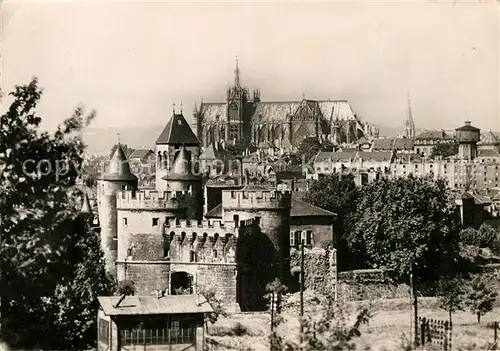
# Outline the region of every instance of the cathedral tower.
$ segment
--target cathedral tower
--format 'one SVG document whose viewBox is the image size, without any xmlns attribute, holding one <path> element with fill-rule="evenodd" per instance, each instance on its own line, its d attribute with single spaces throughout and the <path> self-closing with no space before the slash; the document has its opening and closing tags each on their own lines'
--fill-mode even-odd
<svg viewBox="0 0 500 351">
<path fill-rule="evenodd" d="M 404 124 L 405 128 L 405 137 L 408 138 L 414 138 L 415 136 L 415 126 L 413 118 L 412 113 L 410 98 L 410 94 L 408 92 L 408 114 L 407 116 Z"/>
<path fill-rule="evenodd" d="M 228 114 L 227 119 L 227 126 L 225 130 L 225 138 L 228 142 L 239 141 L 243 140 L 244 136 L 244 108 L 248 98 L 248 94 L 245 88 L 240 85 L 240 71 L 238 63 L 238 59 L 236 59 L 236 67 L 234 71 L 234 85 L 227 90 Z"/>
<path fill-rule="evenodd" d="M 132 174 L 128 161 L 120 144 L 117 147 L 111 158 L 107 173 L 104 173 L 97 182 L 98 211 L 101 229 L 101 245 L 104 252 L 105 262 L 107 271 L 116 276 L 116 269 L 115 264 L 117 256 L 117 192 L 124 190 L 137 190 L 138 178 Z"/>
</svg>

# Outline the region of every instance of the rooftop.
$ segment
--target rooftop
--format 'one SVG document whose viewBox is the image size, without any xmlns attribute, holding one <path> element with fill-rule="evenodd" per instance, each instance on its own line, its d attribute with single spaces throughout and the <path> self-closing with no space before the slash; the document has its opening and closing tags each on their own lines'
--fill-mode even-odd
<svg viewBox="0 0 500 351">
<path fill-rule="evenodd" d="M 156 141 L 156 145 L 162 144 L 173 145 L 200 145 L 199 141 L 186 120 L 182 114 L 176 114 L 174 113 Z"/>
<path fill-rule="evenodd" d="M 111 158 L 109 165 L 108 171 L 102 175 L 101 180 L 117 180 L 130 181 L 137 180 L 137 177 L 131 172 L 129 163 L 127 158 L 120 143 L 115 150 Z"/>
<path fill-rule="evenodd" d="M 121 297 L 117 296 L 112 296 L 98 297 L 99 303 L 105 314 L 109 316 L 124 315 L 148 315 L 171 314 L 184 314 L 207 313 L 213 312 L 213 308 L 202 295 L 167 295 L 159 298 L 155 296 L 126 296 L 116 308 L 116 304 L 120 301 Z"/>
</svg>

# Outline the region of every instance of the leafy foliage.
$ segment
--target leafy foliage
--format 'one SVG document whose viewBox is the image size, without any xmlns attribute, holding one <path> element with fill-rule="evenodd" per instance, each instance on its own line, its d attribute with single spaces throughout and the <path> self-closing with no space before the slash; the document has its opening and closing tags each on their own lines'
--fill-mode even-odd
<svg viewBox="0 0 500 351">
<path fill-rule="evenodd" d="M 450 143 L 438 143 L 433 149 L 431 155 L 432 158 L 436 158 L 436 156 L 440 156 L 444 158 L 450 157 L 455 155 L 458 154 L 458 145 L 455 141 Z"/>
<path fill-rule="evenodd" d="M 224 309 L 222 305 L 222 301 L 217 297 L 215 288 L 208 288 L 199 287 L 199 293 L 205 297 L 205 298 L 215 311 L 209 314 L 206 314 L 205 319 L 206 317 L 205 324 L 208 330 L 208 322 L 214 325 L 220 316 L 227 317 L 227 313 L 225 309 Z"/>
<path fill-rule="evenodd" d="M 118 283 L 117 291 L 117 295 L 122 295 L 133 296 L 135 293 L 135 284 L 133 281 L 129 280 L 123 280 Z"/>
<path fill-rule="evenodd" d="M 303 331 L 301 334 L 301 342 L 279 339 L 281 350 L 326 350 L 356 350 L 356 339 L 361 336 L 360 327 L 364 324 L 368 323 L 372 315 L 370 308 L 365 306 L 361 307 L 353 324 L 348 323 L 350 312 L 343 303 L 334 301 L 334 296 L 330 293 L 323 298 L 324 304 L 321 309 L 313 316 L 307 316 L 302 319 Z"/>
<path fill-rule="evenodd" d="M 418 281 L 433 282 L 445 275 L 452 274 L 459 259 L 458 234 L 460 230 L 460 220 L 450 200 L 450 195 L 443 180 L 436 181 L 426 178 L 417 178 L 410 176 L 393 180 L 383 179 L 364 187 L 357 210 L 357 216 L 352 234 L 348 238 L 352 246 L 364 246 L 368 262 L 375 268 L 385 268 L 395 272 L 397 280 L 408 282 L 411 274 L 415 273 Z"/>
<path fill-rule="evenodd" d="M 464 229 L 460 232 L 460 242 L 466 245 L 470 245 L 475 246 L 481 248 L 487 248 L 491 249 L 494 253 L 500 253 L 500 233 L 494 228 L 486 224 L 484 224 L 477 230 L 469 227 Z"/>
<path fill-rule="evenodd" d="M 348 267 L 352 269 L 359 268 L 365 268 L 363 264 L 363 247 L 356 246 L 356 242 L 351 240 L 349 248 L 346 240 L 350 235 L 353 229 L 355 214 L 357 210 L 357 205 L 360 192 L 355 183 L 353 175 L 346 175 L 332 174 L 325 177 L 314 182 L 302 200 L 335 213 L 339 216 L 335 226 L 336 230 L 335 247 L 338 253 L 338 259 L 339 269 L 343 270 Z"/>
<path fill-rule="evenodd" d="M 304 160 L 308 162 L 320 151 L 334 151 L 334 145 L 328 140 L 324 140 L 320 141 L 317 137 L 305 137 L 301 142 L 298 148 L 297 153 L 297 158 L 300 160 Z"/>
<path fill-rule="evenodd" d="M 462 280 L 458 278 L 452 278 L 454 279 L 446 280 L 440 282 L 438 290 L 438 301 L 440 308 L 446 310 L 449 314 L 449 321 L 452 325 L 452 313 L 459 311 L 463 311 L 464 305 L 464 284 Z"/>
<path fill-rule="evenodd" d="M 38 130 L 42 119 L 35 113 L 42 93 L 35 78 L 27 86 L 19 86 L 10 94 L 14 100 L 4 115 L 0 117 L 0 220 L 2 236 L 0 240 L 0 261 L 2 276 L 1 302 L 2 337 L 15 348 L 29 348 L 35 346 L 47 349 L 85 348 L 95 340 L 95 334 L 91 337 L 96 311 L 96 297 L 112 288 L 112 281 L 105 275 L 98 238 L 87 222 L 80 217 L 81 195 L 75 186 L 79 178 L 85 147 L 79 135 L 83 129 L 95 117 L 94 112 L 84 118 L 83 108 L 77 108 L 73 116 L 65 120 L 53 135 Z"/>
<path fill-rule="evenodd" d="M 480 323 L 481 316 L 487 313 L 492 311 L 497 297 L 497 293 L 492 287 L 486 276 L 482 275 L 476 275 L 472 280 L 465 297 L 465 302 L 470 311 L 477 316 L 478 323 Z"/>
</svg>

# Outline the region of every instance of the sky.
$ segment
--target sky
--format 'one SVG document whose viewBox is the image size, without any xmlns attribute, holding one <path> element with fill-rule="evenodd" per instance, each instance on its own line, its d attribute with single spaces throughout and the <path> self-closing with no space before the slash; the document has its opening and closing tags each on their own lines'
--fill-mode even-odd
<svg viewBox="0 0 500 351">
<path fill-rule="evenodd" d="M 195 101 L 224 101 L 226 89 L 232 83 L 236 55 L 239 62 L 242 83 L 250 88 L 260 88 L 262 101 L 300 100 L 304 96 L 309 99 L 347 99 L 362 120 L 387 127 L 401 127 L 407 111 L 407 95 L 409 91 L 416 128 L 422 129 L 453 129 L 469 119 L 478 128 L 500 131 L 499 80 L 500 52 L 499 5 L 494 1 L 339 2 L 307 3 L 278 2 L 270 3 L 206 2 L 196 3 L 104 1 L 26 2 L 4 0 L 0 8 L 1 28 L 1 83 L 3 92 L 11 91 L 14 86 L 29 83 L 31 76 L 37 76 L 44 92 L 39 109 L 45 127 L 52 128 L 66 118 L 79 103 L 98 112 L 92 127 L 127 127 L 165 124 L 171 116 L 174 102 L 178 112 L 182 101 L 184 115 L 190 118 Z M 10 99 L 3 98 L 4 110 Z"/>
</svg>

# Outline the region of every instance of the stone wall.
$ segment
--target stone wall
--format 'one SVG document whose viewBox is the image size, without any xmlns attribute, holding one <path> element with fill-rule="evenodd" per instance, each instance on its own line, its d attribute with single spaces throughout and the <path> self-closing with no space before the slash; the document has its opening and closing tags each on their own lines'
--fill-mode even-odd
<svg viewBox="0 0 500 351">
<path fill-rule="evenodd" d="M 339 298 L 350 300 L 361 300 L 381 298 L 407 298 L 409 295 L 409 287 L 404 284 L 395 284 L 389 271 L 378 269 L 367 269 L 365 270 L 357 270 L 338 273 L 338 282 L 337 291 Z"/>
</svg>

